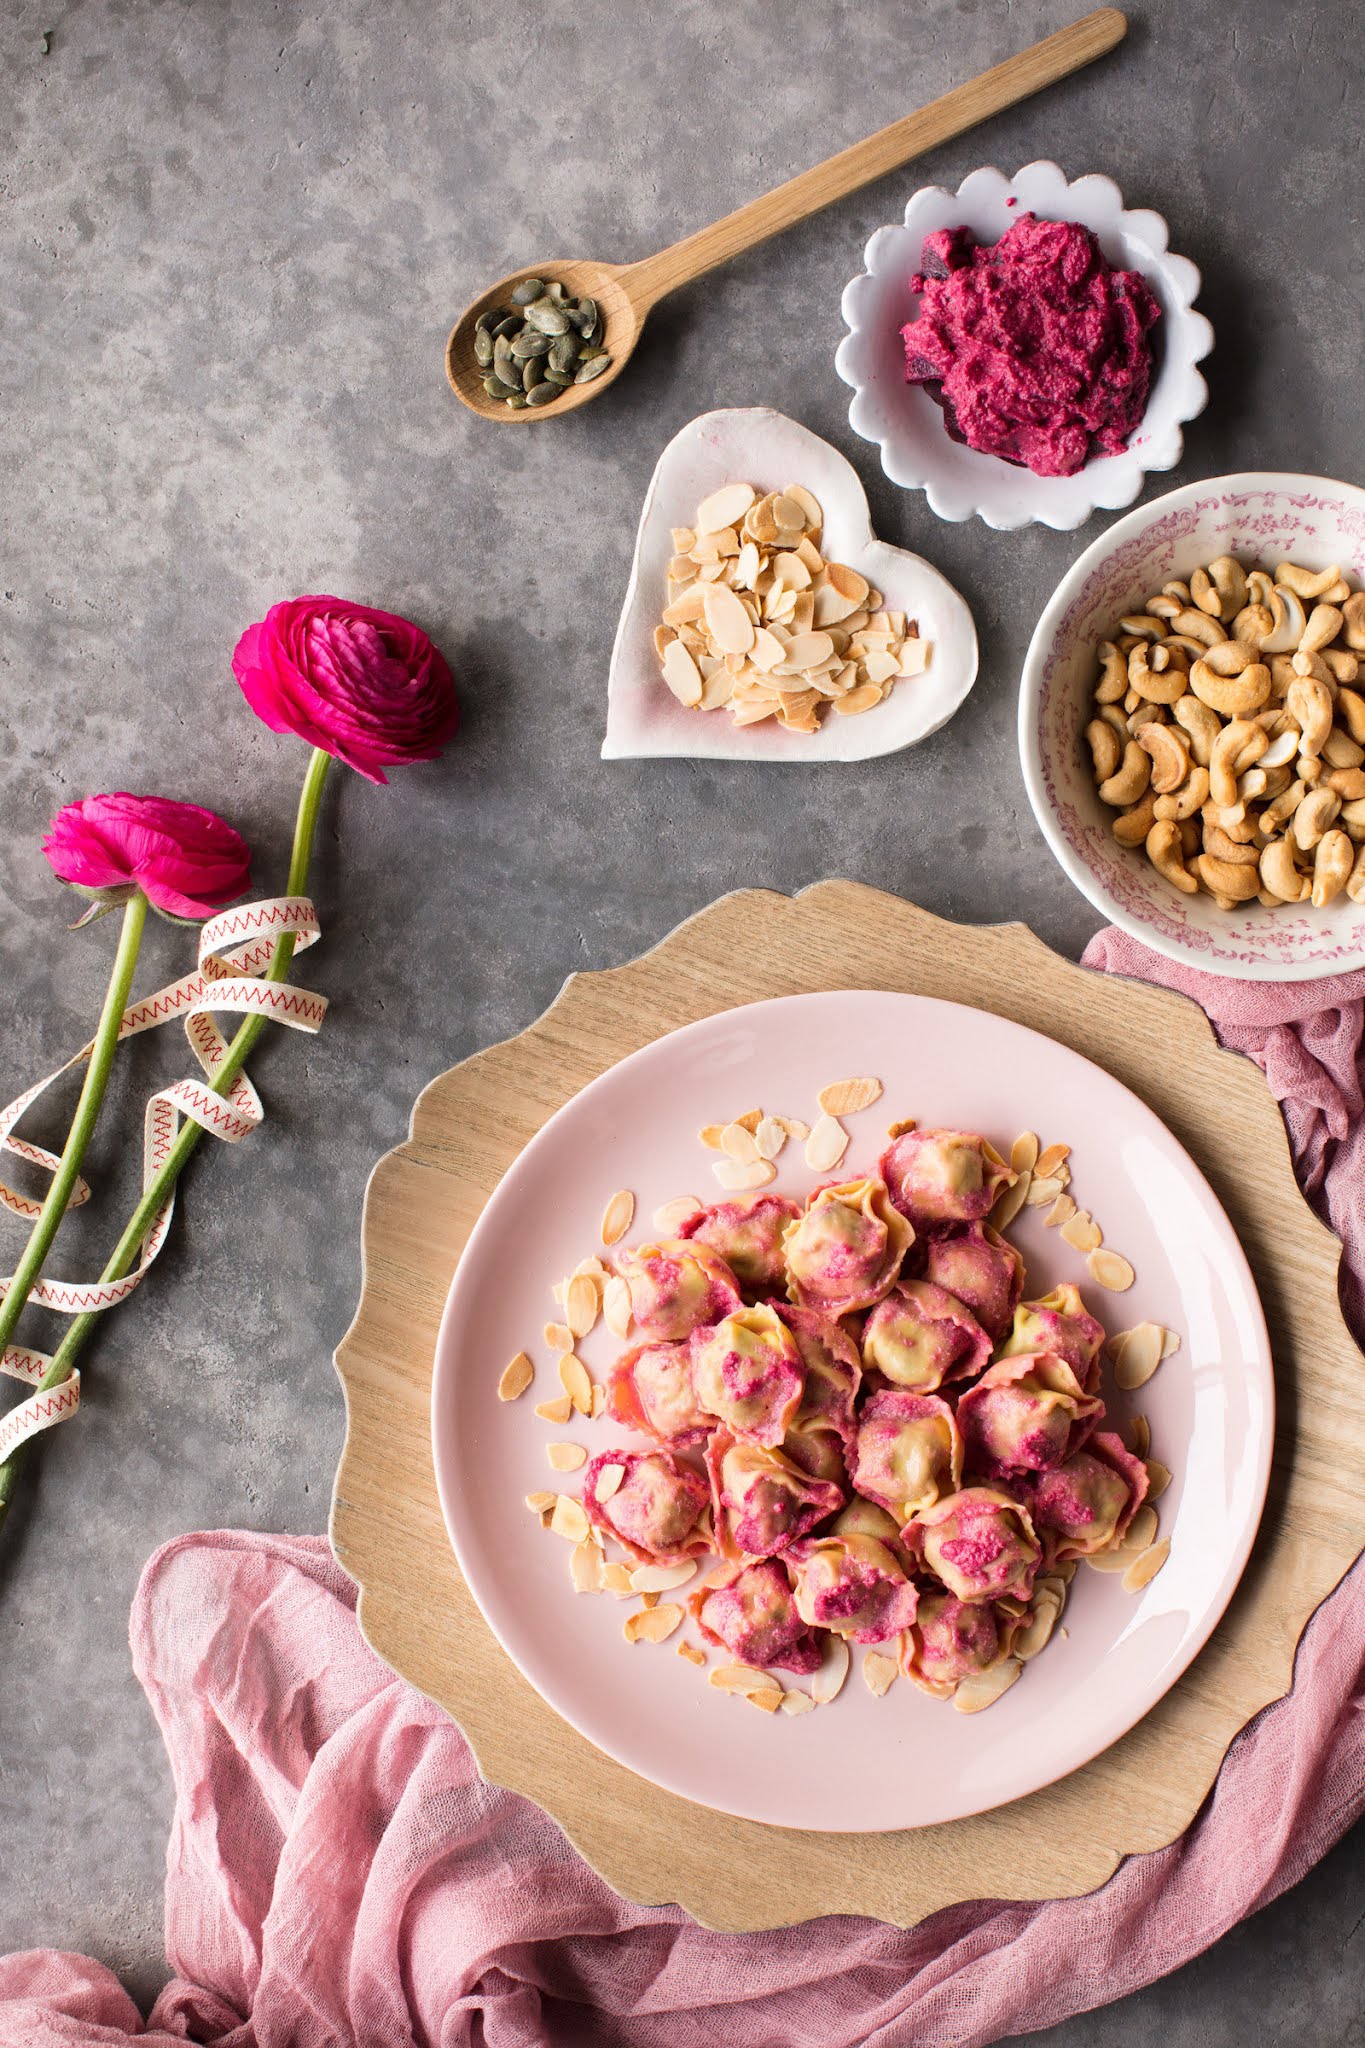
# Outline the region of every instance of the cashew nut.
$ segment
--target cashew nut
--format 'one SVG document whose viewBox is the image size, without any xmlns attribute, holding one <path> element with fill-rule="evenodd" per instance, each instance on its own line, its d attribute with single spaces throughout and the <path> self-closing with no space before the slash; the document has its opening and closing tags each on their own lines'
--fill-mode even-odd
<svg viewBox="0 0 1365 2048">
<path fill-rule="evenodd" d="M 1209 564 L 1207 577 L 1219 599 L 1219 617 L 1225 622 L 1234 617 L 1245 603 L 1247 594 L 1247 577 L 1239 562 L 1232 556 L 1222 555 Z M 1197 597 L 1192 577 L 1191 592 L 1202 610 L 1211 608 Z"/>
<path fill-rule="evenodd" d="M 1094 719 L 1086 726 L 1084 737 L 1091 750 L 1094 780 L 1098 783 L 1106 782 L 1118 769 L 1122 755 L 1122 743 L 1110 724 L 1100 719 Z"/>
<path fill-rule="evenodd" d="M 1250 843 L 1256 836 L 1256 821 L 1247 815 L 1245 805 L 1240 802 L 1232 806 L 1220 807 L 1212 803 L 1206 804 L 1201 814 L 1205 824 L 1218 826 L 1232 839 L 1241 843 Z"/>
<path fill-rule="evenodd" d="M 1311 600 L 1319 597 L 1340 578 L 1340 566 L 1334 564 L 1328 569 L 1318 572 L 1311 572 L 1287 560 L 1279 565 L 1274 573 L 1276 582 L 1302 599 Z"/>
<path fill-rule="evenodd" d="M 1355 849 L 1347 834 L 1337 828 L 1326 831 L 1317 846 L 1314 859 L 1311 899 L 1314 906 L 1320 908 L 1331 902 L 1344 888 L 1353 870 Z"/>
<path fill-rule="evenodd" d="M 1344 802 L 1337 822 L 1355 840 L 1360 841 L 1365 840 L 1365 800 L 1349 800 Z"/>
<path fill-rule="evenodd" d="M 1292 762 L 1299 749 L 1300 730 L 1296 722 L 1284 718 L 1284 714 L 1277 712 L 1274 716 L 1284 720 L 1283 729 L 1268 737 L 1268 744 L 1261 758 L 1261 766 L 1269 770 L 1279 769 Z"/>
<path fill-rule="evenodd" d="M 1141 639 L 1154 641 L 1164 639 L 1166 631 L 1166 622 L 1159 618 L 1146 613 L 1126 615 L 1120 619 L 1119 624 L 1122 632 Z"/>
<path fill-rule="evenodd" d="M 1238 778 L 1265 753 L 1269 742 L 1264 729 L 1256 723 L 1239 717 L 1223 728 L 1213 746 L 1209 762 L 1210 796 L 1216 804 L 1225 808 L 1239 801 Z"/>
<path fill-rule="evenodd" d="M 1293 814 L 1291 829 L 1295 842 L 1301 850 L 1307 851 L 1315 847 L 1329 827 L 1335 822 L 1342 808 L 1342 800 L 1338 793 L 1326 786 L 1310 790 Z"/>
<path fill-rule="evenodd" d="M 1299 652 L 1314 652 L 1325 648 L 1336 638 L 1344 622 L 1343 613 L 1335 605 L 1319 602 L 1309 617 L 1305 631 L 1299 643 Z"/>
<path fill-rule="evenodd" d="M 1222 643 L 1228 637 L 1221 624 L 1202 611 L 1192 608 L 1178 612 L 1172 623 L 1178 635 L 1196 641 L 1204 647 L 1211 647 Z"/>
<path fill-rule="evenodd" d="M 1291 658 L 1291 667 L 1294 674 L 1303 677 L 1311 677 L 1321 682 L 1328 690 L 1330 697 L 1335 695 L 1335 680 L 1321 654 L 1300 649 Z"/>
<path fill-rule="evenodd" d="M 1173 620 L 1181 610 L 1187 608 L 1189 603 L 1189 595 L 1187 591 L 1182 599 L 1163 593 L 1148 598 L 1146 605 L 1147 613 L 1166 622 Z"/>
<path fill-rule="evenodd" d="M 1188 583 L 1178 580 L 1171 580 L 1162 585 L 1162 595 L 1166 597 L 1176 599 L 1181 608 L 1188 608 L 1193 600 Z"/>
<path fill-rule="evenodd" d="M 1365 591 L 1358 591 L 1345 599 L 1341 605 L 1344 620 L 1343 635 L 1347 648 L 1359 652 L 1365 652 Z"/>
<path fill-rule="evenodd" d="M 1289 765 L 1280 765 L 1267 769 L 1264 756 L 1260 766 L 1251 773 L 1261 778 L 1257 795 L 1269 801 L 1280 795 L 1290 784 L 1293 779 Z M 1241 784 L 1246 778 L 1239 779 L 1239 796 L 1244 795 Z"/>
<path fill-rule="evenodd" d="M 1142 845 L 1155 822 L 1155 800 L 1149 788 L 1139 800 L 1114 820 L 1111 829 L 1114 837 L 1121 844 L 1132 847 Z"/>
<path fill-rule="evenodd" d="M 1153 865 L 1166 881 L 1183 893 L 1192 895 L 1198 892 L 1198 881 L 1185 868 L 1180 824 L 1172 820 L 1157 820 L 1147 835 L 1145 843 L 1147 854 Z"/>
<path fill-rule="evenodd" d="M 1260 856 L 1259 873 L 1264 888 L 1280 902 L 1295 903 L 1306 899 L 1312 886 L 1295 865 L 1292 843 L 1286 838 L 1277 838 L 1265 847 Z"/>
<path fill-rule="evenodd" d="M 1350 688 L 1339 688 L 1336 697 L 1336 710 L 1352 739 L 1365 745 L 1365 697 Z"/>
<path fill-rule="evenodd" d="M 1156 799 L 1154 809 L 1156 818 L 1171 819 L 1181 822 L 1195 817 L 1209 799 L 1209 777 L 1207 768 L 1196 764 L 1191 766 L 1186 781 L 1173 793 L 1163 794 Z"/>
<path fill-rule="evenodd" d="M 1344 648 L 1330 647 L 1322 650 L 1321 657 L 1337 685 L 1352 684 L 1359 678 L 1360 657 Z"/>
<path fill-rule="evenodd" d="M 1187 694 L 1176 701 L 1173 708 L 1176 720 L 1190 735 L 1192 756 L 1196 762 L 1207 768 L 1211 758 L 1212 749 L 1222 726 L 1215 712 L 1192 694 Z M 1361 699 L 1362 721 L 1365 722 L 1365 699 Z"/>
<path fill-rule="evenodd" d="M 1256 897 L 1260 887 L 1258 865 L 1233 865 L 1206 853 L 1197 857 L 1193 865 L 1199 881 L 1216 897 L 1224 898 L 1234 904 Z"/>
<path fill-rule="evenodd" d="M 1333 719 L 1333 700 L 1327 685 L 1316 678 L 1296 676 L 1286 692 L 1285 709 L 1297 722 L 1301 730 L 1300 753 L 1310 758 L 1320 754 L 1331 730 Z"/>
<path fill-rule="evenodd" d="M 1271 678 L 1269 669 L 1263 664 L 1253 663 L 1234 676 L 1221 676 L 1203 658 L 1192 664 L 1189 679 L 1191 691 L 1222 718 L 1244 718 L 1261 709 L 1270 696 Z"/>
<path fill-rule="evenodd" d="M 1322 778 L 1324 771 L 1323 763 L 1320 756 L 1310 756 L 1300 752 L 1296 759 L 1295 770 L 1297 777 L 1310 787 L 1318 783 Z"/>
<path fill-rule="evenodd" d="M 1354 864 L 1346 885 L 1346 891 L 1351 900 L 1355 902 L 1365 901 L 1365 846 L 1356 850 Z"/>
<path fill-rule="evenodd" d="M 1129 659 L 1129 685 L 1142 699 L 1161 704 L 1174 704 L 1187 689 L 1187 675 L 1183 668 L 1164 662 L 1158 667 L 1150 663 L 1148 647 L 1145 643 L 1134 649 Z M 1150 654 L 1164 654 L 1164 648 L 1153 647 Z"/>
<path fill-rule="evenodd" d="M 1213 857 L 1237 866 L 1246 865 L 1257 866 L 1259 861 L 1259 851 L 1254 843 L 1244 843 L 1234 840 L 1217 824 L 1205 822 L 1202 833 L 1202 850 Z"/>
<path fill-rule="evenodd" d="M 1261 828 L 1267 836 L 1280 831 L 1294 813 L 1306 794 L 1306 785 L 1299 779 L 1291 782 L 1283 792 L 1266 805 L 1261 817 Z"/>
<path fill-rule="evenodd" d="M 1251 649 L 1258 651 L 1275 630 L 1275 618 L 1266 604 L 1249 604 L 1239 612 L 1233 622 L 1233 639 Z"/>
<path fill-rule="evenodd" d="M 1261 641 L 1262 654 L 1288 653 L 1297 648 L 1306 628 L 1306 618 L 1301 600 L 1293 590 L 1276 582 L 1271 591 L 1269 603 L 1276 624 L 1270 636 Z"/>
<path fill-rule="evenodd" d="M 1357 768 L 1365 761 L 1365 748 L 1340 727 L 1334 725 L 1329 732 L 1321 750 L 1321 756 L 1328 766 L 1334 769 Z"/>
<path fill-rule="evenodd" d="M 1219 677 L 1236 677 L 1255 663 L 1255 653 L 1240 642 L 1230 640 L 1219 643 L 1216 647 L 1202 649 L 1198 658 L 1203 661 L 1206 667 Z"/>
<path fill-rule="evenodd" d="M 1344 801 L 1365 798 L 1365 772 L 1359 767 L 1332 769 L 1324 778 L 1326 786 L 1334 790 Z"/>
<path fill-rule="evenodd" d="M 1150 779 L 1150 760 L 1142 748 L 1131 740 L 1125 745 L 1120 769 L 1099 786 L 1099 794 L 1102 801 L 1114 807 L 1125 807 L 1135 802 L 1147 789 Z"/>
<path fill-rule="evenodd" d="M 1140 727 L 1135 735 L 1136 742 L 1151 759 L 1150 787 L 1155 794 L 1162 795 L 1177 789 L 1185 780 L 1190 766 L 1188 741 L 1184 733 L 1175 728 L 1149 721 Z"/>
<path fill-rule="evenodd" d="M 1096 651 L 1101 665 L 1101 675 L 1094 692 L 1095 701 L 1101 704 L 1115 702 L 1122 698 L 1128 687 L 1128 673 L 1126 660 L 1114 642 L 1105 640 L 1098 643 Z"/>
</svg>

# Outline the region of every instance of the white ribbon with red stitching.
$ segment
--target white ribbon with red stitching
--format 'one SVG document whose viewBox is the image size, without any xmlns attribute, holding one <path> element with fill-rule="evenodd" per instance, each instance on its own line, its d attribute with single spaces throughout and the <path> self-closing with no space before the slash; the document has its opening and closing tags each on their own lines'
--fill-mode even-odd
<svg viewBox="0 0 1365 2048">
<path fill-rule="evenodd" d="M 120 1023 L 120 1040 L 182 1017 L 193 1053 L 210 1082 L 223 1063 L 229 1043 L 214 1020 L 214 1012 L 264 1016 L 288 1027 L 315 1034 L 326 1015 L 327 999 L 288 984 L 262 980 L 282 937 L 292 935 L 296 953 L 315 943 L 321 933 L 311 900 L 298 896 L 265 900 L 220 914 L 201 927 L 197 971 L 128 1007 Z M 182 1080 L 151 1096 L 144 1122 L 143 1189 L 150 1185 L 166 1159 L 184 1116 L 227 1143 L 239 1142 L 262 1122 L 265 1110 L 245 1073 L 239 1073 L 222 1095 L 195 1079 Z M 137 1267 L 118 1281 L 75 1283 L 40 1278 L 28 1297 L 31 1303 L 66 1314 L 101 1312 L 126 1299 L 139 1285 L 167 1239 L 174 1208 L 173 1188 L 149 1225 Z M 73 1371 L 67 1381 L 12 1408 L 0 1421 L 0 1461 L 27 1438 L 73 1415 L 79 1404 L 79 1372 Z M 0 1111 L 0 1149 L 52 1171 L 59 1163 L 55 1154 L 12 1135 L 16 1124 L 43 1091 L 90 1056 L 89 1042 L 75 1056 Z M 35 1386 L 51 1364 L 51 1357 L 28 1346 L 10 1345 L 0 1357 L 0 1372 Z M 0 1205 L 22 1218 L 35 1219 L 42 1204 L 0 1183 Z M 67 1207 L 77 1207 L 90 1197 L 87 1183 L 79 1181 Z M 0 1277 L 0 1298 L 9 1290 L 10 1279 Z"/>
</svg>

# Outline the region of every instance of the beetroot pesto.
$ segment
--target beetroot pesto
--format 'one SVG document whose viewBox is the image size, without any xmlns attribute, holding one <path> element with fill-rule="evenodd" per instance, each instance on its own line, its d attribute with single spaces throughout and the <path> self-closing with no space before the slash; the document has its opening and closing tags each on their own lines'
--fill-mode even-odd
<svg viewBox="0 0 1365 2048">
<path fill-rule="evenodd" d="M 1144 414 L 1152 375 L 1151 330 L 1160 316 L 1160 305 L 1141 274 L 1109 265 L 1092 231 L 1076 223 L 1041 221 L 1028 212 L 993 247 L 975 245 L 967 228 L 943 229 L 924 238 L 920 271 L 910 281 L 920 300 L 919 315 L 902 329 L 908 382 L 935 386 L 949 432 L 978 450 L 1028 467 L 1039 476 L 1075 475 L 1091 456 L 1122 453 Z"/>
</svg>

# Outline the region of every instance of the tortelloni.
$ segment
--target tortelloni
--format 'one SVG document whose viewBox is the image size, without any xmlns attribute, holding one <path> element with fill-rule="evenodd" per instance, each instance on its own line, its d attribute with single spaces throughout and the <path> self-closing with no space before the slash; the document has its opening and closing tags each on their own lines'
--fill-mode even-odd
<svg viewBox="0 0 1365 2048">
<path fill-rule="evenodd" d="M 891 1202 L 885 1185 L 877 1178 L 826 1185 L 813 1197 L 800 1219 L 789 1226 L 784 1238 L 789 1297 L 796 1305 L 840 1316 L 870 1307 L 887 1293 L 895 1281 L 915 1233 Z"/>
<path fill-rule="evenodd" d="M 922 1691 L 938 1699 L 950 1699 L 964 1680 L 980 1677 L 1006 1661 L 1023 1622 L 1016 1606 L 998 1605 L 986 1599 L 966 1603 L 950 1591 L 922 1591 L 913 1625 L 902 1641 L 901 1670 Z"/>
<path fill-rule="evenodd" d="M 961 1396 L 957 1411 L 969 1471 L 987 1477 L 1020 1472 L 1036 1472 L 1061 1465 L 1079 1446 L 1106 1411 L 1098 1396 L 1086 1395 L 1070 1364 L 1060 1356 L 1046 1352 L 1005 1357 L 989 1368 L 978 1383 Z"/>
<path fill-rule="evenodd" d="M 639 1346 L 624 1354 L 613 1368 L 608 1385 L 607 1408 L 613 1419 L 662 1441 L 684 1445 L 700 1441 L 713 1425 L 711 1417 L 698 1401 L 693 1379 L 693 1347 L 690 1340 Z"/>
<path fill-rule="evenodd" d="M 897 1526 L 954 1492 L 960 1484 L 963 1467 L 963 1442 L 952 1406 L 937 1396 L 892 1389 L 874 1393 L 863 1406 L 848 1468 L 857 1494 L 897 1518 Z"/>
<path fill-rule="evenodd" d="M 879 1169 L 897 1209 L 919 1230 L 942 1222 L 984 1220 L 1005 1187 L 1014 1182 L 1015 1174 L 985 1137 L 963 1131 L 940 1129 L 913 1129 L 898 1136 L 882 1156 Z"/>
<path fill-rule="evenodd" d="M 918 1513 L 902 1532 L 906 1545 L 958 1599 L 968 1602 L 1000 1599 L 1006 1596 L 1028 1601 L 1042 1553 L 1028 1509 L 1002 1490 L 980 1485 L 962 1489 Z"/>
<path fill-rule="evenodd" d="M 1030 1512 L 1053 1561 L 1092 1554 L 1121 1542 L 1148 1490 L 1146 1463 L 1129 1452 L 1117 1435 L 1096 1430 L 1083 1447 L 1059 1466 L 1039 1475 L 1030 1488 Z"/>
<path fill-rule="evenodd" d="M 845 1476 L 845 1458 L 856 1428 L 855 1404 L 861 1380 L 861 1367 L 857 1347 L 837 1323 L 818 1312 L 774 1302 L 775 1311 L 792 1334 L 801 1357 L 804 1374 L 803 1395 L 782 1444 L 785 1454 L 810 1475 L 842 1482 Z"/>
<path fill-rule="evenodd" d="M 715 1323 L 742 1306 L 739 1288 L 728 1266 L 710 1247 L 683 1239 L 671 1239 L 625 1251 L 618 1260 L 618 1271 L 628 1286 L 635 1329 L 642 1341 L 676 1341 L 688 1337 L 693 1330 Z"/>
<path fill-rule="evenodd" d="M 923 1241 L 923 1279 L 940 1286 L 963 1303 L 992 1340 L 997 1343 L 1009 1329 L 1024 1286 L 1024 1262 L 1019 1250 L 986 1224 L 978 1221 L 935 1226 Z"/>
<path fill-rule="evenodd" d="M 704 1638 L 722 1647 L 742 1663 L 761 1668 L 779 1668 L 806 1675 L 819 1668 L 823 1652 L 816 1635 L 798 1611 L 786 1566 L 776 1559 L 765 1560 L 731 1567 L 727 1574 L 713 1579 L 690 1596 L 688 1605 Z"/>
<path fill-rule="evenodd" d="M 709 1490 L 697 1472 L 662 1448 L 642 1453 L 626 1450 L 609 1451 L 594 1458 L 586 1469 L 582 1500 L 590 1521 L 615 1537 L 638 1560 L 665 1564 L 676 1563 L 705 1553 L 711 1546 Z M 597 1495 L 603 1472 L 611 1467 L 621 1467 L 623 1477 L 604 1501 Z"/>
<path fill-rule="evenodd" d="M 785 1294 L 786 1278 L 783 1244 L 784 1231 L 802 1214 L 800 1203 L 787 1197 L 767 1192 L 705 1207 L 681 1226 L 681 1237 L 710 1247 L 725 1263 L 748 1299 Z"/>
<path fill-rule="evenodd" d="M 697 1397 L 709 1415 L 739 1435 L 770 1449 L 781 1444 L 799 1408 L 806 1378 L 796 1339 L 772 1306 L 762 1304 L 739 1309 L 693 1339 L 694 1354 L 693 1373 Z"/>
<path fill-rule="evenodd" d="M 860 1535 L 811 1537 L 793 1545 L 788 1555 L 794 1569 L 796 1608 L 805 1622 L 831 1631 L 855 1643 L 873 1645 L 891 1640 L 914 1622 L 919 1594 L 890 1549 L 872 1536 Z"/>
<path fill-rule="evenodd" d="M 864 1365 L 880 1373 L 892 1385 L 920 1391 L 934 1391 L 948 1381 L 972 1377 L 986 1365 L 991 1355 L 991 1340 L 962 1302 L 930 1281 L 901 1281 L 871 1312 L 863 1329 L 862 1350 Z"/>
<path fill-rule="evenodd" d="M 846 1490 L 836 1482 L 811 1477 L 784 1454 L 735 1438 L 722 1428 L 714 1431 L 706 1450 L 717 1546 L 726 1557 L 756 1559 L 776 1555 L 843 1505 Z"/>
<path fill-rule="evenodd" d="M 1077 1286 L 1064 1282 L 1036 1301 L 1021 1303 L 1016 1310 L 1011 1333 L 1001 1350 L 1002 1356 L 1049 1352 L 1067 1361 L 1086 1392 L 1093 1392 L 1099 1376 L 1099 1354 L 1106 1335 L 1102 1324 L 1086 1310 Z"/>
</svg>

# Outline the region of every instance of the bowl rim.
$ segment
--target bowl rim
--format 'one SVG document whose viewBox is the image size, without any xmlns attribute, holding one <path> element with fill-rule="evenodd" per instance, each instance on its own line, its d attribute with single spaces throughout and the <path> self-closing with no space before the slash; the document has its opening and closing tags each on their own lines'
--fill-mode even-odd
<svg viewBox="0 0 1365 2048">
<path fill-rule="evenodd" d="M 852 391 L 847 417 L 854 432 L 877 447 L 882 470 L 899 488 L 921 490 L 935 516 L 956 524 L 978 516 L 991 530 L 1010 531 L 1035 523 L 1060 531 L 1074 530 L 1100 511 L 1118 511 L 1134 502 L 1149 474 L 1172 470 L 1183 458 L 1184 428 L 1208 406 L 1208 384 L 1198 366 L 1215 347 L 1213 324 L 1194 306 L 1204 282 L 1193 260 L 1171 249 L 1169 223 L 1155 208 L 1129 207 L 1116 180 L 1104 172 L 1086 172 L 1073 179 L 1051 158 L 1035 158 L 1010 175 L 991 164 L 976 166 L 952 189 L 942 184 L 921 186 L 907 200 L 901 218 L 876 228 L 864 246 L 862 269 L 845 285 L 840 304 L 845 329 L 835 353 L 835 372 Z M 1070 478 L 1041 478 L 1026 470 L 1009 470 L 1023 503 L 1008 507 L 993 502 L 988 479 L 955 491 L 938 475 L 932 458 L 918 455 L 882 419 L 869 417 L 873 381 L 860 354 L 870 331 L 858 304 L 865 279 L 877 284 L 887 276 L 886 249 L 913 228 L 914 212 L 931 202 L 956 201 L 977 208 L 985 191 L 1001 207 L 1013 195 L 1024 208 L 1057 218 L 1066 217 L 1053 197 L 1030 189 L 1039 184 L 1059 186 L 1068 199 L 1077 194 L 1072 215 L 1104 238 L 1119 232 L 1143 251 L 1142 274 L 1159 287 L 1169 322 L 1166 358 L 1175 387 L 1161 440 L 1147 454 L 1140 443 L 1158 387 L 1155 383 L 1134 441 L 1121 455 L 1090 460 Z"/>
<path fill-rule="evenodd" d="M 1074 559 L 1059 581 L 1035 625 L 1021 669 L 1017 716 L 1017 738 L 1022 773 L 1033 814 L 1054 857 L 1081 894 L 1115 926 L 1162 956 L 1218 978 L 1283 982 L 1317 979 L 1343 972 L 1342 960 L 1327 958 L 1289 963 L 1272 961 L 1212 963 L 1201 953 L 1130 913 L 1075 851 L 1059 827 L 1044 784 L 1037 718 L 1044 667 L 1062 617 L 1094 568 L 1143 531 L 1143 526 L 1215 490 L 1224 501 L 1237 492 L 1338 493 L 1365 511 L 1365 488 L 1344 480 L 1302 472 L 1247 470 L 1194 480 L 1134 507 L 1114 521 Z"/>
</svg>

